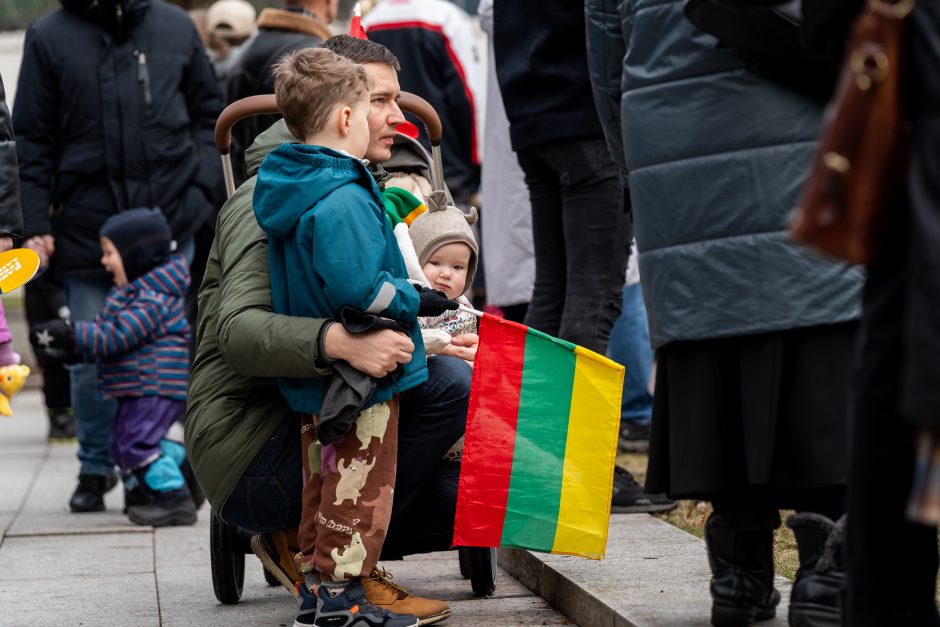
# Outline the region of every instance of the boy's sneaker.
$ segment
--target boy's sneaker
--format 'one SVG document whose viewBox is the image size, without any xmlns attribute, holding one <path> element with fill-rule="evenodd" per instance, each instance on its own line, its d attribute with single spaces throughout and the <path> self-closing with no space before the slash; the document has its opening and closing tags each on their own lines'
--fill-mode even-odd
<svg viewBox="0 0 940 627">
<path fill-rule="evenodd" d="M 299 600 L 300 594 L 298 583 L 303 582 L 304 578 L 297 569 L 286 533 L 282 532 L 267 534 L 261 534 L 252 536 L 250 544 L 253 552 L 261 561 L 266 571 L 270 573 L 289 591 Z"/>
<path fill-rule="evenodd" d="M 648 494 L 643 491 L 643 487 L 635 481 L 631 473 L 619 466 L 615 466 L 613 484 L 613 491 L 611 507 L 611 513 L 644 513 L 669 511 L 676 507 L 677 503 L 662 494 Z"/>
<path fill-rule="evenodd" d="M 413 615 L 396 614 L 376 606 L 367 599 L 362 583 L 358 580 L 351 580 L 343 586 L 320 585 L 316 594 L 310 591 L 305 584 L 299 585 L 300 605 L 293 627 L 418 627 L 418 619 Z"/>
<path fill-rule="evenodd" d="M 410 614 L 416 616 L 419 620 L 419 625 L 430 625 L 447 619 L 451 614 L 451 610 L 448 604 L 442 601 L 420 597 L 412 594 L 391 581 L 392 575 L 384 569 L 374 568 L 370 576 L 362 579 L 362 583 L 366 596 L 371 603 L 383 609 L 399 614 Z"/>
<path fill-rule="evenodd" d="M 144 526 L 151 526 L 155 527 L 191 525 L 197 521 L 197 515 L 195 506 L 187 490 L 184 489 L 161 495 L 147 503 L 127 506 L 126 513 L 129 519 L 136 524 Z"/>
</svg>

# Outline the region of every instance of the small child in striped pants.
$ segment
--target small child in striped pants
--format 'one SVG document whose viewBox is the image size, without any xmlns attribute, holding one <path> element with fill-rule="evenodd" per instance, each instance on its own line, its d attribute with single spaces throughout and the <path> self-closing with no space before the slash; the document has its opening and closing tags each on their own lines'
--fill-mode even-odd
<svg viewBox="0 0 940 627">
<path fill-rule="evenodd" d="M 185 413 L 188 372 L 188 346 L 191 330 L 184 312 L 184 301 L 191 277 L 185 260 L 171 252 L 174 245 L 169 227 L 160 209 L 137 208 L 110 217 L 101 228 L 102 265 L 113 277 L 114 285 L 106 297 L 104 308 L 93 322 L 52 321 L 33 327 L 29 338 L 38 349 L 62 355 L 64 359 L 98 362 L 98 388 L 103 397 L 117 399 L 118 409 L 110 440 L 110 454 L 121 469 L 125 484 L 125 502 L 128 518 L 137 524 L 158 526 L 194 524 L 197 511 L 180 467 L 186 457 L 181 437 L 175 438 L 170 433 L 183 432 L 179 424 Z"/>
</svg>

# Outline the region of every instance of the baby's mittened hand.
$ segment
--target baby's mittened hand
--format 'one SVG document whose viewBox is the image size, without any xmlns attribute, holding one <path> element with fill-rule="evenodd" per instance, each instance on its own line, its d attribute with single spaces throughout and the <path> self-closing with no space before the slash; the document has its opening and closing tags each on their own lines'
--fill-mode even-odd
<svg viewBox="0 0 940 627">
<path fill-rule="evenodd" d="M 32 346 L 41 349 L 57 349 L 69 351 L 73 351 L 75 346 L 75 337 L 74 330 L 70 324 L 60 319 L 54 319 L 47 322 L 34 325 L 30 330 L 29 338 Z"/>
<path fill-rule="evenodd" d="M 418 316 L 425 317 L 433 317 L 441 315 L 446 311 L 459 309 L 460 305 L 457 301 L 449 299 L 444 292 L 415 284 L 414 286 L 419 293 L 420 301 Z"/>
</svg>

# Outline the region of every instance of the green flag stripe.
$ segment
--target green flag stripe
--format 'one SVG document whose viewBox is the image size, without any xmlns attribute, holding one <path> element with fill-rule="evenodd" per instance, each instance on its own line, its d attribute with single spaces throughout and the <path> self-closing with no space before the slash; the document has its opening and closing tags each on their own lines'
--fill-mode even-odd
<svg viewBox="0 0 940 627">
<path fill-rule="evenodd" d="M 561 495 L 568 422 L 576 357 L 569 343 L 560 341 L 530 329 L 526 339 L 512 470 L 501 544 L 524 547 L 542 551 L 551 551 L 554 541 Z"/>
</svg>

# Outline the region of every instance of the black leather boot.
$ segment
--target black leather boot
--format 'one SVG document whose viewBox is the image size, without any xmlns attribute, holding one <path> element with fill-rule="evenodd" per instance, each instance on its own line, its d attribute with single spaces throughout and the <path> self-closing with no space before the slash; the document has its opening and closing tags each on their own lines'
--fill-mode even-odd
<svg viewBox="0 0 940 627">
<path fill-rule="evenodd" d="M 78 513 L 94 512 L 106 510 L 103 498 L 104 494 L 113 488 L 117 482 L 117 477 L 114 472 L 109 475 L 79 475 L 78 484 L 69 502 L 71 513 Z"/>
<path fill-rule="evenodd" d="M 755 622 L 774 618 L 780 598 L 779 592 L 773 586 L 774 573 L 773 558 L 773 533 L 780 520 L 747 515 L 718 513 L 710 516 L 705 525 L 705 536 L 711 570 L 713 574 L 710 589 L 713 600 L 711 623 L 717 627 L 745 627 Z"/>
<path fill-rule="evenodd" d="M 791 627 L 841 627 L 845 573 L 843 550 L 845 530 L 845 515 L 836 524 L 825 516 L 815 513 L 805 512 L 791 515 L 785 520 L 796 536 L 800 565 L 791 592 L 788 618 Z"/>
</svg>

